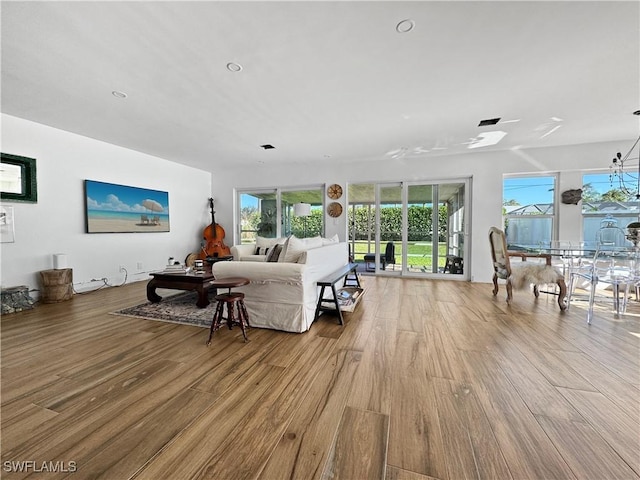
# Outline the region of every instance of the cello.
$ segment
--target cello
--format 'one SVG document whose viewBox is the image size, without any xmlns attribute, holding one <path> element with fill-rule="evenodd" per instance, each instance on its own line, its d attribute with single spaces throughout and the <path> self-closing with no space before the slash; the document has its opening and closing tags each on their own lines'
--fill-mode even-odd
<svg viewBox="0 0 640 480">
<path fill-rule="evenodd" d="M 213 198 L 209 198 L 209 204 L 211 212 L 211 216 L 212 220 L 210 225 L 203 230 L 203 238 L 201 251 L 198 258 L 202 260 L 207 260 L 207 258 L 216 258 L 231 255 L 230 248 L 224 244 L 225 231 L 220 225 L 215 222 L 215 215 Z"/>
</svg>

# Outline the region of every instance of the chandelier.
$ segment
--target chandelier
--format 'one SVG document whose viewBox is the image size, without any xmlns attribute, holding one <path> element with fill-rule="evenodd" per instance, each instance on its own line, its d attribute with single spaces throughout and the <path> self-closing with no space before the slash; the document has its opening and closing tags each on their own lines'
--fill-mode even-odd
<svg viewBox="0 0 640 480">
<path fill-rule="evenodd" d="M 612 188 L 615 182 L 618 184 L 620 190 L 627 195 L 635 195 L 636 200 L 640 201 L 640 147 L 637 156 L 632 157 L 635 148 L 640 145 L 640 135 L 628 152 L 623 156 L 619 151 L 614 158 L 610 166 L 610 173 L 609 177 Z M 631 172 L 625 169 L 625 163 L 638 161 L 638 168 L 637 172 Z M 636 110 L 633 115 L 640 115 L 640 110 Z"/>
</svg>

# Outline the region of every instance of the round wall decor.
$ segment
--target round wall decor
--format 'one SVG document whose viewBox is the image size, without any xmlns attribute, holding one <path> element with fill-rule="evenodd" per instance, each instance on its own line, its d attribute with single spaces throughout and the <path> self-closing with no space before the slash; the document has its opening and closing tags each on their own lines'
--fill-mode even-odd
<svg viewBox="0 0 640 480">
<path fill-rule="evenodd" d="M 342 196 L 343 190 L 341 186 L 337 184 L 333 184 L 328 187 L 327 192 L 328 197 L 332 199 L 338 199 Z"/>
<path fill-rule="evenodd" d="M 328 205 L 327 209 L 329 216 L 336 218 L 340 216 L 342 213 L 342 205 L 337 202 L 333 202 Z"/>
</svg>

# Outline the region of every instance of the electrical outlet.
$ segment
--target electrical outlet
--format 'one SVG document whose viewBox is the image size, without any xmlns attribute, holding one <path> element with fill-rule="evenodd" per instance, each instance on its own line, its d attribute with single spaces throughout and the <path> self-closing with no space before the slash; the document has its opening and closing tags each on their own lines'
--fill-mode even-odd
<svg viewBox="0 0 640 480">
<path fill-rule="evenodd" d="M 138 271 L 142 271 L 143 267 L 143 263 L 141 262 L 137 262 L 137 269 Z"/>
<path fill-rule="evenodd" d="M 119 271 L 121 272 L 125 272 L 126 270 L 124 265 L 120 265 L 119 267 Z"/>
</svg>

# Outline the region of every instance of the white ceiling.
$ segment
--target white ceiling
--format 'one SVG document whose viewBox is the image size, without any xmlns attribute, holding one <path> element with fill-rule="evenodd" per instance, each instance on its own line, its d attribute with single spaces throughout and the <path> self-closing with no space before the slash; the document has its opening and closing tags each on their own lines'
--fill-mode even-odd
<svg viewBox="0 0 640 480">
<path fill-rule="evenodd" d="M 2 2 L 2 112 L 207 170 L 228 166 L 251 166 L 263 163 L 375 161 L 401 157 L 426 157 L 494 149 L 552 146 L 637 138 L 640 118 L 631 114 L 640 108 L 640 2 L 463 2 L 403 1 L 373 2 L 200 2 Z M 507 132 L 496 146 L 469 149 L 469 143 L 490 131 Z M 410 18 L 416 26 L 409 33 L 397 33 L 396 24 Z M 502 121 L 495 126 L 478 127 L 479 120 L 501 116 Z M 234 73 L 225 68 L 230 61 L 242 65 L 242 71 Z M 126 100 L 111 95 L 113 90 L 127 93 Z M 276 146 L 272 151 L 259 148 L 262 143 Z"/>
</svg>

